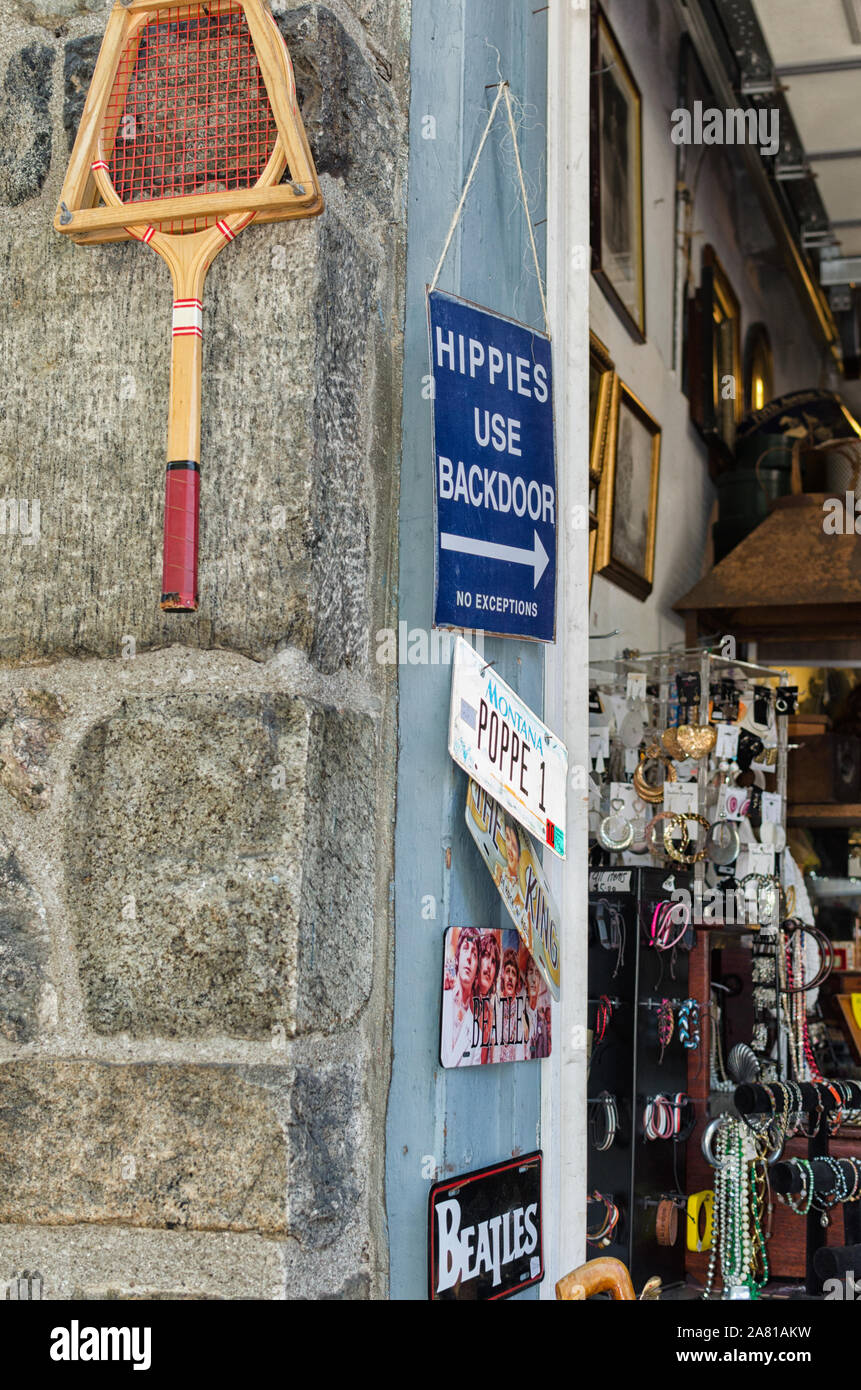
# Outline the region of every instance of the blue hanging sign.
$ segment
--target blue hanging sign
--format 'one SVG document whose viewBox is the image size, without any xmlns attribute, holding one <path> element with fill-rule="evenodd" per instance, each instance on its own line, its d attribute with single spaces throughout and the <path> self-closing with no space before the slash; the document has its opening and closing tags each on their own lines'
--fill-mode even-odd
<svg viewBox="0 0 861 1390">
<path fill-rule="evenodd" d="M 437 626 L 476 629 L 495 635 L 553 641 L 555 636 L 556 551 L 557 508 L 550 340 L 546 335 L 436 289 L 427 295 L 432 369 L 436 544 L 434 621 Z"/>
</svg>

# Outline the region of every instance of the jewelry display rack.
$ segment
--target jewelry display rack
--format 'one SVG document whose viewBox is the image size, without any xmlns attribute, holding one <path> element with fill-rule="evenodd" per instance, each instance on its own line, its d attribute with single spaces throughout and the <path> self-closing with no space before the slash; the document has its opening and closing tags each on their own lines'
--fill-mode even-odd
<svg viewBox="0 0 861 1390">
<path fill-rule="evenodd" d="M 696 1106 L 697 1123 L 688 1145 L 674 1145 L 677 1173 L 668 1184 L 666 1174 L 646 1174 L 654 1151 L 667 1147 L 659 1141 L 636 1143 L 638 1111 L 645 1101 L 640 1072 L 658 1062 L 657 1038 L 644 1033 L 643 1022 L 656 1032 L 656 1014 L 645 1006 L 654 996 L 675 994 L 667 981 L 657 988 L 647 986 L 639 965 L 646 954 L 638 935 L 636 993 L 638 1018 L 627 1026 L 634 1046 L 634 1140 L 631 1157 L 630 1219 L 622 1240 L 626 1246 L 634 1233 L 637 1245 L 652 1236 L 646 1256 L 654 1261 L 668 1254 L 655 1245 L 654 1227 L 656 1202 L 678 1192 L 680 1184 L 692 1192 L 710 1184 L 699 1157 L 699 1140 L 706 1123 L 728 1105 L 730 1096 L 712 1096 L 709 1063 L 712 1041 L 711 997 L 712 937 L 723 930 L 719 922 L 712 927 L 697 924 L 693 951 L 685 953 L 686 991 L 700 1001 L 702 1014 L 700 1050 L 689 1053 L 679 1089 L 687 1091 Z M 697 673 L 700 691 L 699 724 L 709 723 L 711 689 L 721 677 L 745 684 L 756 678 L 762 684 L 789 686 L 788 671 L 728 657 L 696 647 L 644 653 L 627 650 L 621 656 L 590 661 L 590 686 L 623 694 L 627 675 L 644 674 L 647 688 L 644 739 L 667 728 L 671 718 L 671 683 L 679 673 Z M 776 922 L 762 923 L 753 937 L 760 951 L 773 946 L 775 963 L 774 1020 L 777 1043 L 772 1064 L 779 1078 L 788 1076 L 790 1067 L 777 961 L 780 939 Z M 788 762 L 788 719 L 781 714 L 776 719 L 776 756 L 770 790 L 779 793 L 785 830 Z M 688 870 L 683 884 L 679 866 L 633 870 L 663 883 L 666 897 L 676 885 L 704 889 L 706 865 L 701 858 Z M 807 1224 L 807 1289 L 822 1288 L 813 1261 L 826 1240 L 819 1212 Z M 698 811 L 703 812 L 711 774 L 708 757 L 700 757 L 696 773 Z M 829 1134 L 824 1123 L 808 1142 L 811 1159 L 828 1156 Z M 857 1204 L 845 1206 L 847 1239 L 861 1241 L 861 1223 Z M 601 858 L 612 867 L 590 874 L 590 886 L 599 881 L 602 872 L 621 874 L 622 859 L 607 846 Z M 775 845 L 774 876 L 783 883 L 785 844 L 783 849 Z M 590 1188 L 599 1187 L 598 1174 L 590 1156 Z M 760 1089 L 764 1113 L 769 1111 L 768 1093 Z M 602 1089 L 590 1082 L 590 1097 Z M 650 1079 L 659 1092 L 670 1089 Z M 597 991 L 592 987 L 590 949 L 590 996 Z M 746 933 L 732 932 L 737 940 Z"/>
<path fill-rule="evenodd" d="M 590 1111 L 605 1091 L 614 1096 L 618 1113 L 618 1130 L 613 1146 L 600 1151 L 590 1142 L 588 1152 L 588 1189 L 611 1199 L 619 1211 L 619 1221 L 609 1245 L 589 1253 L 612 1256 L 626 1263 L 636 1284 L 658 1274 L 665 1284 L 684 1280 L 685 1234 L 685 1141 L 646 1138 L 643 1121 L 646 1106 L 651 1097 L 685 1092 L 688 1055 L 678 1038 L 678 1009 L 688 994 L 688 950 L 661 952 L 649 947 L 641 924 L 649 921 L 656 903 L 667 898 L 666 871 L 658 867 L 597 870 L 590 872 L 589 1019 L 592 1027 L 602 995 L 612 1003 L 613 1014 L 602 1043 L 593 1041 L 588 1084 Z M 601 946 L 596 929 L 597 909 L 602 900 L 613 904 L 624 923 L 624 952 L 617 970 L 617 951 Z M 671 1245 L 660 1244 L 657 1231 L 659 1203 L 673 1202 L 679 1208 L 677 1240 Z M 671 1042 L 660 1061 L 657 1006 L 663 998 L 674 1003 L 676 1025 Z M 673 875 L 677 886 L 690 889 L 689 873 Z M 590 1208 L 590 1222 L 597 1222 L 598 1207 Z"/>
<path fill-rule="evenodd" d="M 811 1164 L 815 1182 L 827 1187 L 829 1175 L 833 1183 L 833 1170 L 829 1173 L 829 1154 L 831 1134 L 826 1117 L 839 1107 L 836 1097 L 830 1092 L 827 1081 L 823 1089 L 801 1082 L 800 1090 L 808 1121 L 817 1116 L 816 1127 L 808 1139 L 808 1160 Z M 817 1255 L 826 1248 L 827 1223 L 823 1224 L 821 1212 L 812 1205 L 806 1216 L 806 1288 L 809 1295 L 822 1295 L 824 1265 Z M 773 1115 L 773 1102 L 766 1088 L 756 1084 L 738 1086 L 734 1094 L 735 1107 L 741 1116 Z M 792 1193 L 802 1190 L 795 1166 L 777 1161 L 771 1168 L 771 1181 L 775 1192 Z M 861 1207 L 857 1201 L 843 1205 L 844 1238 L 847 1248 L 861 1243 Z M 844 1082 L 840 1084 L 849 1090 L 852 1108 L 861 1110 L 861 1082 Z"/>
</svg>

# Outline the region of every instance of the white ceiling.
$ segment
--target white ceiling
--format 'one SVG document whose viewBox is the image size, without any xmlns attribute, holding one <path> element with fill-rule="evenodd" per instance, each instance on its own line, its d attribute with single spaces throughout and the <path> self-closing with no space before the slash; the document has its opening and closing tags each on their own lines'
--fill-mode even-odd
<svg viewBox="0 0 861 1390">
<path fill-rule="evenodd" d="M 846 220 L 861 216 L 861 159 L 854 160 L 824 161 L 813 165 L 814 171 L 817 175 L 819 190 L 831 217 L 836 220 Z"/>
<path fill-rule="evenodd" d="M 785 94 L 806 152 L 810 154 L 821 151 L 861 149 L 861 69 L 851 71 L 820 73 L 809 76 L 791 75 L 781 80 L 788 89 Z"/>
<path fill-rule="evenodd" d="M 842 0 L 754 0 L 754 8 L 766 38 L 775 66 L 845 59 L 861 55 L 861 46 L 853 45 L 848 22 Z M 861 6 L 856 0 L 855 10 L 861 21 Z"/>
<path fill-rule="evenodd" d="M 754 0 L 754 7 L 776 69 L 826 63 L 861 62 L 861 0 Z M 781 76 L 787 101 L 807 155 L 839 151 L 861 151 L 861 66 L 854 70 L 805 73 L 792 72 Z M 831 221 L 861 220 L 861 155 L 853 158 L 813 161 L 813 169 L 826 210 Z M 845 255 L 861 254 L 861 226 L 854 228 L 835 228 Z M 855 17 L 855 37 L 846 11 L 848 7 Z"/>
</svg>

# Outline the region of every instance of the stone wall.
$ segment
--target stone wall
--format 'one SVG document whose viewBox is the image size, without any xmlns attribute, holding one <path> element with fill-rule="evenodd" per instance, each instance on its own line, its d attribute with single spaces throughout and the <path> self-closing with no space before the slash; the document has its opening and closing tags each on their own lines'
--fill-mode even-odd
<svg viewBox="0 0 861 1390">
<path fill-rule="evenodd" d="M 390 1058 L 390 955 L 396 668 L 377 665 L 375 631 L 394 624 L 408 84 L 408 10 L 404 0 L 272 6 L 293 53 L 299 96 L 327 205 L 320 219 L 248 228 L 213 264 L 205 293 L 200 612 L 162 615 L 158 606 L 170 340 L 171 279 L 163 262 L 136 242 L 83 248 L 54 233 L 51 223 L 109 7 L 103 0 L 0 0 L 0 313 L 0 549 L 4 572 L 0 620 L 0 1283 L 38 1269 L 46 1297 L 362 1298 L 387 1292 L 383 1133 Z"/>
</svg>

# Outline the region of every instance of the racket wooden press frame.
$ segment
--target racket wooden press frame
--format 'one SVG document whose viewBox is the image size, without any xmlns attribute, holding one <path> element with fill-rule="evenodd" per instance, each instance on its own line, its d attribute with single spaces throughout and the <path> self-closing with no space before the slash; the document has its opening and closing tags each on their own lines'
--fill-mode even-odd
<svg viewBox="0 0 861 1390">
<path fill-rule="evenodd" d="M 292 62 L 272 16 L 260 0 L 210 0 L 208 14 L 241 9 L 245 14 L 291 181 L 263 187 L 187 195 L 127 203 L 121 202 L 105 170 L 93 170 L 93 164 L 108 156 L 101 147 L 104 122 L 120 64 L 135 32 L 155 20 L 162 11 L 190 12 L 200 7 L 188 0 L 118 0 L 112 9 L 88 93 L 54 219 L 55 230 L 84 244 L 125 239 L 130 229 L 253 213 L 260 222 L 315 216 L 323 209 L 322 193 L 298 108 Z"/>
</svg>

